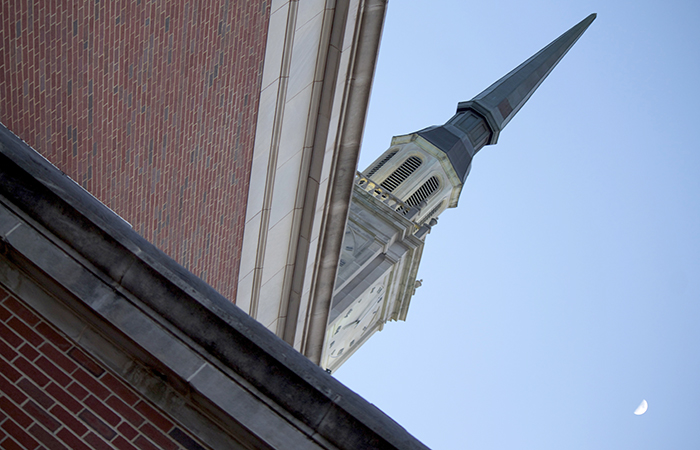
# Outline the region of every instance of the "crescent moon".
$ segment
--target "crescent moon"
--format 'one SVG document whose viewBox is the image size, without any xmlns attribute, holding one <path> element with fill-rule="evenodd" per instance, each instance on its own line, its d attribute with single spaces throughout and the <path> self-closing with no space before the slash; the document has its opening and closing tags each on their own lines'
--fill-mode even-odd
<svg viewBox="0 0 700 450">
<path fill-rule="evenodd" d="M 635 415 L 640 415 L 644 414 L 647 410 L 648 408 L 648 404 L 646 400 L 643 400 L 639 406 L 638 406 L 634 412 Z"/>
</svg>

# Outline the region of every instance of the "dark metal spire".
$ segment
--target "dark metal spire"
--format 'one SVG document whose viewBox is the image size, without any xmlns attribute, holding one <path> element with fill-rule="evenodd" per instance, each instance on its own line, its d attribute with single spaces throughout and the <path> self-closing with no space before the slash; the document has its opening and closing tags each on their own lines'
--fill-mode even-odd
<svg viewBox="0 0 700 450">
<path fill-rule="evenodd" d="M 485 145 L 496 144 L 500 132 L 520 109 L 563 57 L 596 18 L 596 14 L 591 14 L 481 93 L 469 101 L 459 103 L 456 114 L 445 125 L 426 128 L 417 133 L 447 154 L 459 177 L 464 181 L 470 169 L 472 157 Z"/>
<path fill-rule="evenodd" d="M 520 109 L 568 51 L 586 30 L 596 17 L 595 12 L 570 29 L 544 48 L 471 100 L 459 103 L 457 112 L 473 109 L 485 117 L 493 132 L 489 144 L 495 144 L 499 133 Z"/>
</svg>

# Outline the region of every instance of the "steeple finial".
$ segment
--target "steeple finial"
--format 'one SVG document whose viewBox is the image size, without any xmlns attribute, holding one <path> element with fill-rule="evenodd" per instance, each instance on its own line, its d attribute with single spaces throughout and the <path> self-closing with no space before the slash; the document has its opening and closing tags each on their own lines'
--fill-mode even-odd
<svg viewBox="0 0 700 450">
<path fill-rule="evenodd" d="M 593 13 L 563 34 L 530 58 L 479 94 L 470 101 L 459 103 L 457 113 L 471 109 L 484 116 L 492 130 L 492 134 L 488 144 L 495 144 L 500 132 L 525 103 L 562 58 L 586 30 L 597 16 Z"/>
</svg>

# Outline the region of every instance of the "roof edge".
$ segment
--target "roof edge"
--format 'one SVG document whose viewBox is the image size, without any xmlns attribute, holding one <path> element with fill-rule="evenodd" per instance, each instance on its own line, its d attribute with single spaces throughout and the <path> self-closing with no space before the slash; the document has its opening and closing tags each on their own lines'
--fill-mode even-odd
<svg viewBox="0 0 700 450">
<path fill-rule="evenodd" d="M 374 442 L 391 448 L 426 449 L 423 445 L 392 419 L 329 375 L 230 302 L 205 283 L 141 237 L 120 218 L 6 128 L 0 125 L 0 195 L 99 270 L 101 276 L 129 292 L 207 352 L 206 356 L 231 369 L 328 441 L 341 448 L 347 448 L 328 428 L 328 421 L 348 424 L 341 438 L 348 442 Z M 316 406 L 324 403 L 322 419 L 317 418 L 318 412 L 306 408 L 302 399 L 313 399 Z"/>
</svg>

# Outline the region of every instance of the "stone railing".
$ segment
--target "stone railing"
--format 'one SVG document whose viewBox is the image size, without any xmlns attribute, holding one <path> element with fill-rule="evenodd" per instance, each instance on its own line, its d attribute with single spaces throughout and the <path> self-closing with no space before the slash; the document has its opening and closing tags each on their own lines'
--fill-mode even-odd
<svg viewBox="0 0 700 450">
<path fill-rule="evenodd" d="M 425 200 L 415 207 L 410 206 L 358 171 L 356 171 L 355 184 L 360 188 L 374 197 L 374 198 L 388 206 L 401 215 L 412 222 L 415 227 L 415 235 L 422 240 L 430 231 L 431 227 L 437 223 L 437 220 L 433 219 L 428 223 L 419 224 L 414 221 L 425 205 Z"/>
<path fill-rule="evenodd" d="M 400 210 L 405 212 L 411 208 L 398 198 L 357 170 L 355 181 L 355 184 L 386 205 L 396 211 Z"/>
</svg>

